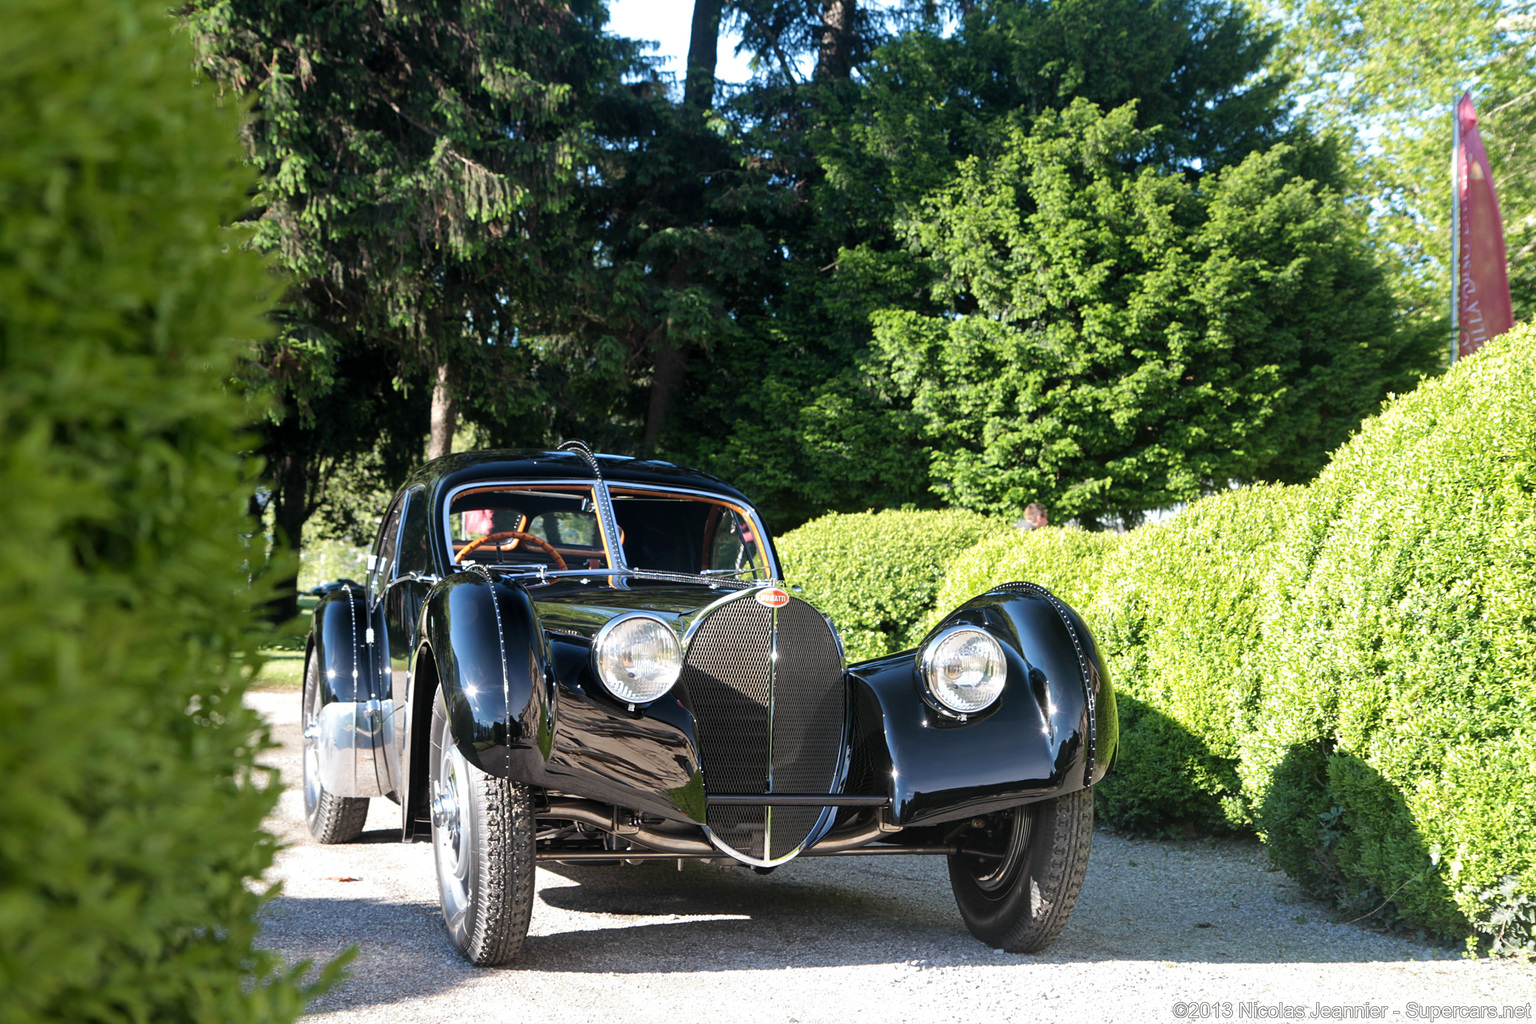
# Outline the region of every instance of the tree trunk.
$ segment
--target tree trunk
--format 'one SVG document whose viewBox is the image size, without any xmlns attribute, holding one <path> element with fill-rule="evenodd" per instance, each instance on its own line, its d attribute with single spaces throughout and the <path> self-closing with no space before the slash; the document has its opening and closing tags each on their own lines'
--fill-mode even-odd
<svg viewBox="0 0 1536 1024">
<path fill-rule="evenodd" d="M 816 79 L 848 79 L 851 74 L 853 55 L 853 35 L 856 6 L 856 0 L 823 0 L 821 20 L 822 24 L 817 64 L 815 75 Z"/>
<path fill-rule="evenodd" d="M 432 393 L 428 459 L 435 459 L 451 453 L 452 442 L 457 423 L 458 400 L 448 387 L 448 365 L 444 363 L 437 367 L 435 383 Z"/>
<path fill-rule="evenodd" d="M 712 107 L 717 63 L 719 24 L 724 0 L 695 0 L 685 78 L 684 106 L 702 109 Z"/>
<path fill-rule="evenodd" d="M 276 546 L 278 550 L 292 552 L 294 570 L 277 580 L 277 595 L 269 605 L 274 622 L 285 622 L 298 615 L 298 585 L 297 558 L 302 549 L 302 530 L 308 516 L 308 454 L 296 445 L 276 461 L 271 502 L 273 513 Z"/>
<path fill-rule="evenodd" d="M 687 353 L 683 348 L 674 345 L 670 338 L 664 338 L 655 350 L 655 360 L 644 440 L 644 453 L 648 456 L 655 454 L 664 420 L 669 410 L 673 395 L 683 382 L 686 375 Z"/>
</svg>

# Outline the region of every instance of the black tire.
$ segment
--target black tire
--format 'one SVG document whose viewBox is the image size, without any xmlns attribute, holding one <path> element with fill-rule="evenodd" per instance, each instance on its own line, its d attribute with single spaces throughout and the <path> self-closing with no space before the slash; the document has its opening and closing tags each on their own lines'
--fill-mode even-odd
<svg viewBox="0 0 1536 1024">
<path fill-rule="evenodd" d="M 321 782 L 319 770 L 320 745 L 319 716 L 323 702 L 320 687 L 318 660 L 311 650 L 306 663 L 303 693 L 303 794 L 308 827 L 314 839 L 321 844 L 336 844 L 349 842 L 361 835 L 366 821 L 369 802 L 368 798 L 339 797 L 326 790 Z"/>
<path fill-rule="evenodd" d="M 535 857 L 533 801 L 527 785 L 490 776 L 466 760 L 453 740 L 442 690 L 434 698 L 429 757 L 429 796 L 432 814 L 432 839 L 444 921 L 453 944 L 477 967 L 508 963 L 520 949 L 530 924 L 534 891 Z"/>
<path fill-rule="evenodd" d="M 961 915 L 974 936 L 989 945 L 1014 953 L 1034 953 L 1053 943 L 1068 921 L 1086 874 L 1093 827 L 1093 791 L 1086 789 L 1049 800 L 983 816 L 955 840 L 961 852 L 948 855 L 950 881 Z"/>
</svg>

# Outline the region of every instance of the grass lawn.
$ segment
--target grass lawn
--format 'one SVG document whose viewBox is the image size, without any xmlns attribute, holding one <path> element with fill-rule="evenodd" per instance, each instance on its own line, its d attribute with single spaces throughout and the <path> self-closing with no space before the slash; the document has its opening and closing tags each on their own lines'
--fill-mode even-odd
<svg viewBox="0 0 1536 1024">
<path fill-rule="evenodd" d="M 304 594 L 299 600 L 300 618 L 292 633 L 275 638 L 271 645 L 262 649 L 262 654 L 266 661 L 248 689 L 255 691 L 291 691 L 296 693 L 302 689 L 305 649 L 308 620 L 318 599 Z"/>
</svg>

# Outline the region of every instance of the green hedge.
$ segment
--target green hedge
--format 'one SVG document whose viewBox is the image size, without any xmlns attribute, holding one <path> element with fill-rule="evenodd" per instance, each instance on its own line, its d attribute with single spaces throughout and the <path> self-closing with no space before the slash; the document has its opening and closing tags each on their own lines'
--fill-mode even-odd
<svg viewBox="0 0 1536 1024">
<path fill-rule="evenodd" d="M 1277 862 L 1305 882 L 1365 912 L 1396 916 L 1444 935 L 1465 933 L 1470 922 L 1505 945 L 1536 950 L 1536 558 L 1536 411 L 1529 394 L 1536 373 L 1536 331 L 1526 325 L 1394 403 L 1339 452 L 1308 493 L 1298 528 L 1274 567 L 1258 662 L 1264 692 L 1242 746 L 1242 775 Z"/>
<path fill-rule="evenodd" d="M 1288 873 L 1358 915 L 1408 924 L 1448 939 L 1478 933 L 1497 950 L 1536 950 L 1536 563 L 1536 410 L 1527 393 L 1536 373 L 1536 328 L 1522 327 L 1369 420 L 1310 487 L 1253 487 L 1208 497 L 1164 523 L 1116 536 L 1056 528 L 1020 535 L 1004 525 L 965 521 L 982 539 L 966 552 L 926 547 L 906 594 L 893 548 L 871 558 L 872 536 L 928 536 L 911 513 L 818 521 L 814 542 L 796 548 L 796 567 L 814 560 L 838 570 L 806 596 L 837 605 L 836 621 L 858 623 L 870 654 L 912 643 L 947 610 L 1000 582 L 1026 578 L 1048 586 L 1081 611 L 1094 629 L 1120 698 L 1122 749 L 1097 804 L 1106 821 L 1144 831 L 1255 827 Z M 868 607 L 917 609 L 918 625 L 904 632 L 872 628 Z M 929 582 L 941 558 L 952 562 L 941 584 Z"/>
<path fill-rule="evenodd" d="M 1002 582 L 1026 580 L 1046 586 L 1075 608 L 1085 609 L 1093 604 L 1097 592 L 1111 574 L 1109 568 L 1119 555 L 1124 535 L 1053 527 L 1027 532 L 1016 530 L 999 522 L 990 536 L 955 558 L 939 589 L 935 603 L 924 622 L 929 628 L 956 606 Z"/>
<path fill-rule="evenodd" d="M 780 537 L 776 544 L 787 582 L 804 588 L 801 596 L 832 617 L 844 641 L 851 662 L 914 647 L 921 641 L 935 594 L 953 558 L 999 527 L 996 521 L 972 512 L 954 511 L 894 511 L 826 515 Z"/>
<path fill-rule="evenodd" d="M 306 989 L 255 946 L 264 872 L 276 846 L 259 826 L 278 793 L 253 763 L 265 735 L 240 700 L 256 619 L 243 561 L 249 476 L 238 453 L 248 412 L 227 386 L 246 339 L 262 331 L 272 283 L 258 258 L 235 250 L 220 224 L 245 209 L 250 176 L 239 172 L 238 110 L 216 108 L 211 95 L 192 86 L 192 54 L 159 3 L 142 0 L 10 0 L 0 35 L 0 542 L 0 992 L 0 1021 L 291 1021 L 302 1012 Z"/>
</svg>

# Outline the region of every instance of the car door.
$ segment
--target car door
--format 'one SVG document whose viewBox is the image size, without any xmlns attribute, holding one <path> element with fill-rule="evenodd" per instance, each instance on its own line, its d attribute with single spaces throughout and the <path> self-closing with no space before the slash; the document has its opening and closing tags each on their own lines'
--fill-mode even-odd
<svg viewBox="0 0 1536 1024">
<path fill-rule="evenodd" d="M 409 706 L 409 674 L 411 657 L 419 641 L 417 633 L 420 611 L 430 589 L 437 581 L 430 549 L 428 497 L 424 488 L 416 486 L 404 495 L 397 546 L 393 560 L 382 576 L 378 601 L 383 623 L 383 662 L 387 698 L 384 703 L 386 744 L 385 763 L 391 792 L 401 792 L 402 753 L 400 748 L 406 736 L 406 718 Z"/>
</svg>

